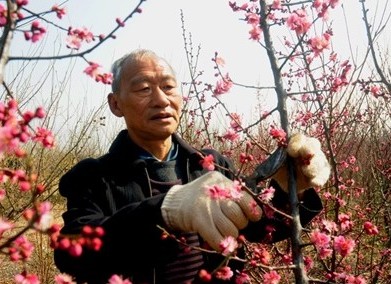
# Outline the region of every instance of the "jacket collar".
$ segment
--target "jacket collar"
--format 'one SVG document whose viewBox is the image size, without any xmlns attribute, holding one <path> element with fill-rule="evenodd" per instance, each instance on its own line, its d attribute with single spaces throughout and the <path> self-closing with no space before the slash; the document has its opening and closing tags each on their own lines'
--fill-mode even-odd
<svg viewBox="0 0 391 284">
<path fill-rule="evenodd" d="M 137 164 L 140 159 L 138 154 L 145 151 L 131 140 L 126 129 L 121 130 L 113 142 L 109 149 L 109 155 L 113 157 L 114 159 L 126 164 L 130 163 Z M 200 152 L 185 141 L 175 132 L 172 136 L 174 143 L 177 143 L 183 154 L 191 160 L 195 159 L 196 160 L 200 160 Z"/>
</svg>

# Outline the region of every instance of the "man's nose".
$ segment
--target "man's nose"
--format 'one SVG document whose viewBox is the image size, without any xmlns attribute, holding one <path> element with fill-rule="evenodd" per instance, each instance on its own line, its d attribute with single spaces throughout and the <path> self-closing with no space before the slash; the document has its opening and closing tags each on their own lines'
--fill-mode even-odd
<svg viewBox="0 0 391 284">
<path fill-rule="evenodd" d="M 162 106 L 166 106 L 170 104 L 170 101 L 167 95 L 160 87 L 156 87 L 153 92 L 152 96 L 152 100 L 154 105 Z"/>
</svg>

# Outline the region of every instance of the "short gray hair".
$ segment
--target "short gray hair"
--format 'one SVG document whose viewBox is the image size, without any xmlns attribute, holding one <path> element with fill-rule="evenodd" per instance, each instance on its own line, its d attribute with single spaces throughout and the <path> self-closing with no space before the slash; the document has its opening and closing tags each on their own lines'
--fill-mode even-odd
<svg viewBox="0 0 391 284">
<path fill-rule="evenodd" d="M 154 51 L 146 49 L 138 49 L 126 54 L 120 58 L 115 61 L 112 65 L 111 70 L 113 75 L 112 86 L 112 92 L 115 93 L 119 91 L 120 87 L 120 83 L 122 71 L 122 69 L 126 62 L 133 63 L 139 60 L 144 57 L 153 57 L 158 58 L 165 61 L 168 65 L 174 74 L 175 74 L 174 70 L 170 64 L 163 58 L 157 55 Z"/>
</svg>

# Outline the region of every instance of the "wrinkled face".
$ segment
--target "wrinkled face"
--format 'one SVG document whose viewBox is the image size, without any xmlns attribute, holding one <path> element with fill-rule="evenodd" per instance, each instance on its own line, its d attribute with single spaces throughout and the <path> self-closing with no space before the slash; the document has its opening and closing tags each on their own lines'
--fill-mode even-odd
<svg viewBox="0 0 391 284">
<path fill-rule="evenodd" d="M 135 142 L 158 140 L 163 140 L 169 138 L 176 130 L 179 123 L 179 119 L 182 105 L 182 97 L 179 91 L 179 87 L 175 75 L 170 67 L 165 61 L 155 57 L 149 57 L 145 56 L 134 63 L 125 62 L 122 74 L 119 93 L 110 94 L 108 98 L 111 111 L 118 117 L 124 117 L 130 136 Z"/>
</svg>

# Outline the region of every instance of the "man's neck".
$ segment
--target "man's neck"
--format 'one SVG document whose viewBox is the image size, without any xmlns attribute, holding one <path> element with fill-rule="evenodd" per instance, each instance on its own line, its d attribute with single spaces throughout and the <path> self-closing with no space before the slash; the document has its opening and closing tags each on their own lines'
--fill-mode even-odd
<svg viewBox="0 0 391 284">
<path fill-rule="evenodd" d="M 139 146 L 152 155 L 157 159 L 161 161 L 165 160 L 167 157 L 172 145 L 172 138 L 171 136 L 167 138 L 162 140 L 140 140 L 132 138 L 133 142 L 134 142 Z"/>
</svg>

